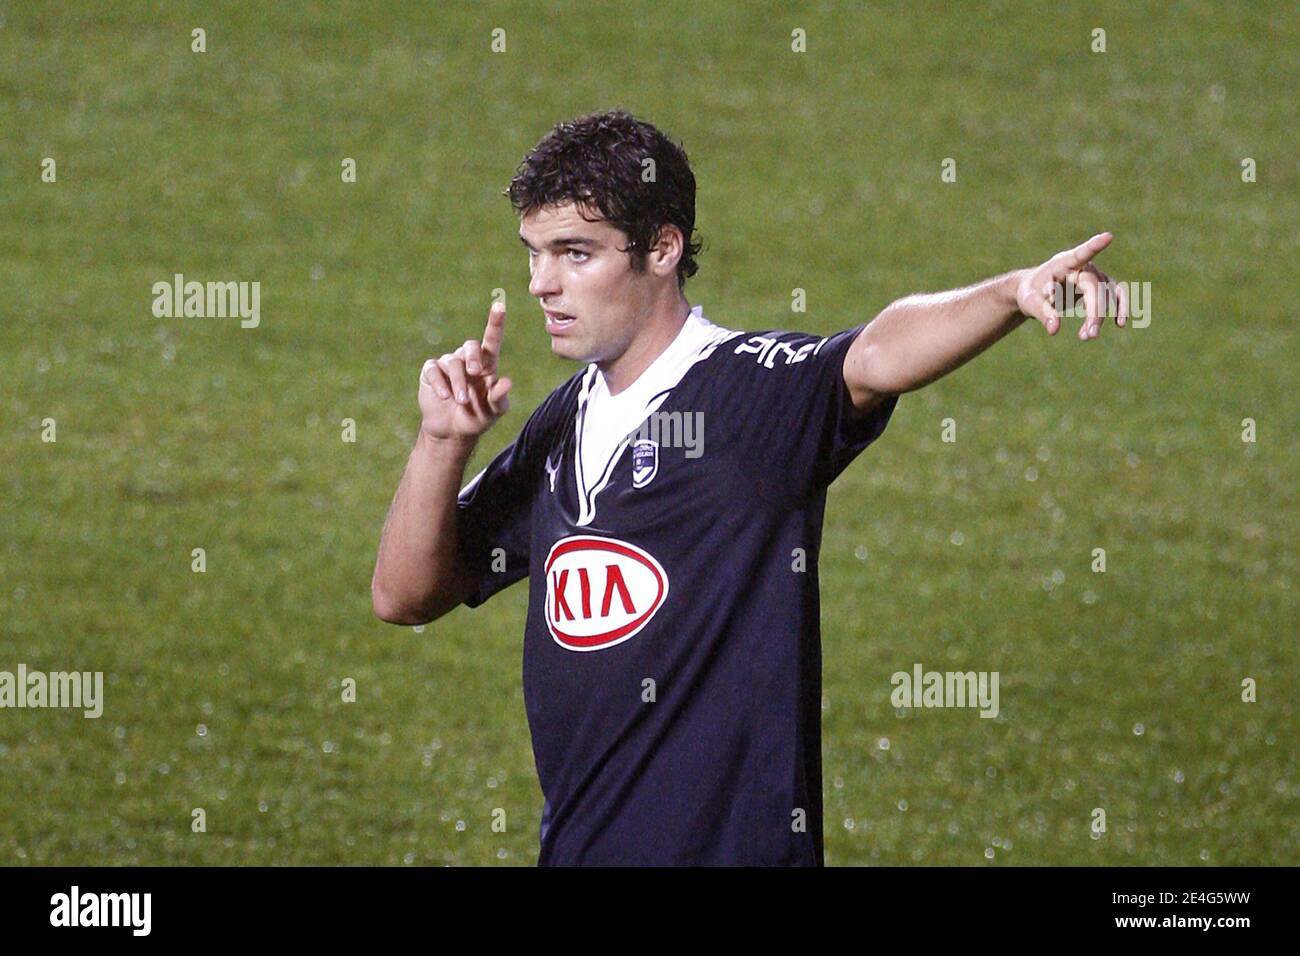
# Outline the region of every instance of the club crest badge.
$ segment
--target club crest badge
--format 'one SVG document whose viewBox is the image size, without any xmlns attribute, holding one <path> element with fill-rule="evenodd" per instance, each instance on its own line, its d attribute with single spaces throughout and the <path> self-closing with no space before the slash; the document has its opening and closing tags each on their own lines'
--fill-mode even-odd
<svg viewBox="0 0 1300 956">
<path fill-rule="evenodd" d="M 656 476 L 658 467 L 658 455 L 659 447 L 656 441 L 648 439 L 639 439 L 632 446 L 632 476 L 634 488 L 643 488 Z"/>
</svg>

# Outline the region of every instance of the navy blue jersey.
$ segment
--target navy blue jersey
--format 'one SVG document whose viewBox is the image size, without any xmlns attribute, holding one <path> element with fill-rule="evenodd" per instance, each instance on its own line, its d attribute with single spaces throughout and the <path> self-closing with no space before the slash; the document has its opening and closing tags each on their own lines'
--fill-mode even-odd
<svg viewBox="0 0 1300 956">
<path fill-rule="evenodd" d="M 675 340 L 629 388 L 611 397 L 598 367 L 589 365 L 550 394 L 511 443 L 460 491 L 458 512 L 461 555 L 474 577 L 471 609 L 524 576 L 531 582 L 523 652 L 524 697 L 543 800 L 539 864 L 722 864 L 819 865 L 823 862 L 820 730 L 821 678 L 818 566 L 826 487 L 881 432 L 898 402 L 894 395 L 865 420 L 855 420 L 842 373 L 844 357 L 861 326 L 829 337 L 792 332 L 740 332 L 712 325 L 696 306 Z"/>
</svg>

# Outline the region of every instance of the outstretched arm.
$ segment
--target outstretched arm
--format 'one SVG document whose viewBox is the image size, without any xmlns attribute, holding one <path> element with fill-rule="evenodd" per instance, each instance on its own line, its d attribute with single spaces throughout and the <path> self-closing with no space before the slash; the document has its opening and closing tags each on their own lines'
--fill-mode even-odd
<svg viewBox="0 0 1300 956">
<path fill-rule="evenodd" d="M 1127 291 L 1090 263 L 1111 242 L 1111 233 L 1103 233 L 1074 248 L 1062 251 L 1038 267 L 1013 271 L 969 287 L 946 292 L 908 296 L 887 306 L 856 338 L 844 361 L 844 378 L 857 409 L 864 415 L 889 395 L 920 389 L 967 362 L 1029 318 L 1039 320 L 1052 336 L 1061 324 L 1056 306 L 1077 291 L 1085 303 L 1086 317 L 1079 333 L 1080 340 L 1096 338 L 1113 302 L 1117 303 L 1116 324 L 1123 327 L 1127 319 Z"/>
</svg>

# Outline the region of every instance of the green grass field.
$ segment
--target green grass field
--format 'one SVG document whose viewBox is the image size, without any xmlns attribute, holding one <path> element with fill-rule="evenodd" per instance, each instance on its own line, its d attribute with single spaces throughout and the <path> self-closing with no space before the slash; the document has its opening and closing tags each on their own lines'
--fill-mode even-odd
<svg viewBox="0 0 1300 956">
<path fill-rule="evenodd" d="M 903 293 L 949 287 L 1036 262 L 1105 228 L 1117 235 L 1100 268 L 1152 286 L 1151 323 L 1086 342 L 1026 325 L 966 368 L 902 400 L 886 433 L 830 490 L 823 553 L 825 832 L 828 864 L 1300 864 L 1297 758 L 1297 271 L 1297 11 L 1289 4 L 1020 5 L 647 3 L 636 5 L 429 4 L 348 6 L 0 3 L 0 476 L 0 670 L 103 670 L 103 718 L 62 710 L 0 710 L 0 864 L 533 864 L 541 806 L 519 680 L 526 583 L 417 632 L 374 618 L 368 588 L 381 525 L 417 429 L 416 379 L 423 361 L 480 335 L 493 288 L 506 289 L 510 310 L 503 370 L 516 381 L 512 412 L 483 440 L 474 469 L 511 439 L 529 412 L 575 368 L 551 356 L 504 188 L 522 156 L 558 119 L 621 105 L 683 141 L 696 169 L 704 253 L 686 294 L 718 325 L 830 332 L 861 323 Z M 999 671 L 1001 717 L 960 710 L 894 711 L 889 676 L 918 662 L 930 669 Z M 261 322 L 153 317 L 151 285 L 174 275 L 261 282 Z M 793 288 L 807 289 L 808 313 L 790 313 Z M 957 183 L 940 182 L 942 159 L 956 159 Z M 207 53 L 190 52 L 193 28 L 206 29 Z M 1099 806 L 1109 827 L 1099 840 L 1088 829 Z M 341 181 L 342 158 L 357 160 L 356 184 Z M 1106 53 L 1090 51 L 1093 28 L 1106 29 Z M 1093 548 L 1106 549 L 1106 573 L 1091 572 Z M 793 29 L 806 30 L 807 53 L 791 52 Z M 192 549 L 205 548 L 207 572 L 191 571 Z M 205 809 L 207 832 L 191 832 L 192 809 Z M 1243 678 L 1257 681 L 1257 702 L 1241 701 Z M 507 811 L 507 832 L 491 831 L 493 808 Z M 956 420 L 957 442 L 940 441 L 943 419 Z"/>
</svg>

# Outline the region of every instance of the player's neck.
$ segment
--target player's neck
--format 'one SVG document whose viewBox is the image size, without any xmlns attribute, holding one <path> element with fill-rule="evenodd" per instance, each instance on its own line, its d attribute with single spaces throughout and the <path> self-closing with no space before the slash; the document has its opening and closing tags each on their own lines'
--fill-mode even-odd
<svg viewBox="0 0 1300 956">
<path fill-rule="evenodd" d="M 691 304 L 679 293 L 675 300 L 667 309 L 652 314 L 643 330 L 620 356 L 609 363 L 597 363 L 611 397 L 619 394 L 635 383 L 641 375 L 672 343 L 680 333 L 691 311 Z"/>
</svg>

